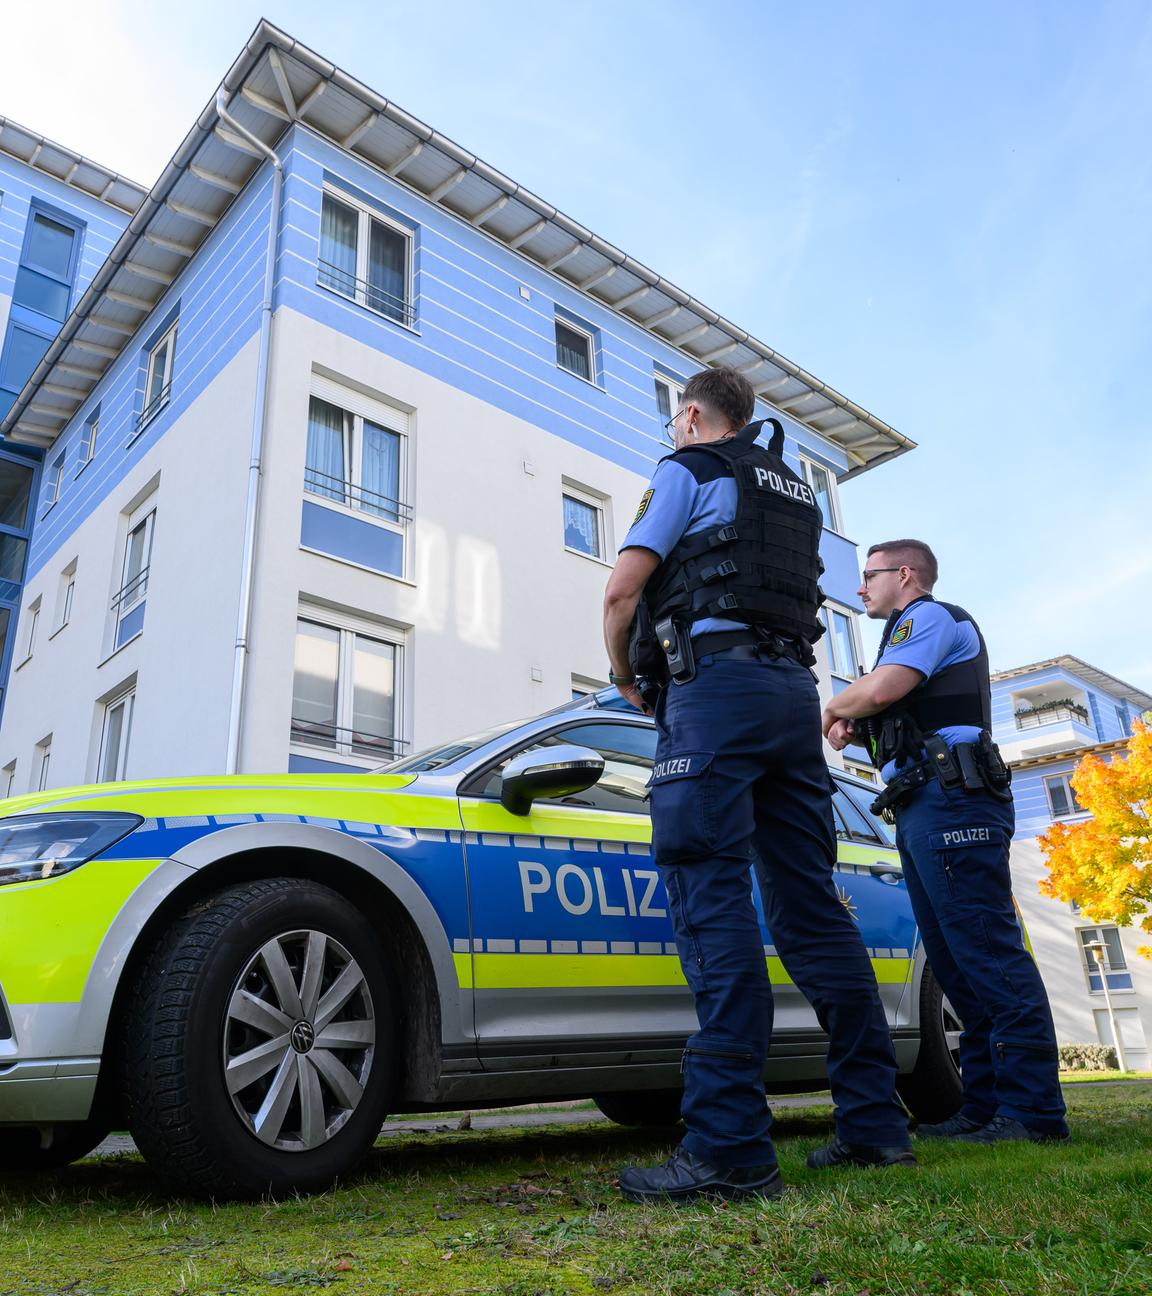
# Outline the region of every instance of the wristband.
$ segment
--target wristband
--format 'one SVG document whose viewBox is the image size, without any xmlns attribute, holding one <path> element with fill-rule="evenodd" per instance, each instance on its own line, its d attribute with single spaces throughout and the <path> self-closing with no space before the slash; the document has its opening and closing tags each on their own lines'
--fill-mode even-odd
<svg viewBox="0 0 1152 1296">
<path fill-rule="evenodd" d="M 618 687 L 632 685 L 635 681 L 635 675 L 624 676 L 615 674 L 609 671 L 609 681 L 612 686 Z"/>
</svg>

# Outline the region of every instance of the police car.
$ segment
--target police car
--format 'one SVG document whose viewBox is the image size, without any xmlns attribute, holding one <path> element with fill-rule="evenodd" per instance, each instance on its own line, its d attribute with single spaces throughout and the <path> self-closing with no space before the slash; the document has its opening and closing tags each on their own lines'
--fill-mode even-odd
<svg viewBox="0 0 1152 1296">
<path fill-rule="evenodd" d="M 646 790 L 657 740 L 654 725 L 609 691 L 524 723 L 507 725 L 366 773 L 184 779 L 99 785 L 14 797 L 0 813 L 0 1168 L 31 1169 L 60 1165 L 86 1154 L 113 1128 L 129 1128 L 147 1160 L 173 1190 L 221 1196 L 317 1190 L 351 1169 L 373 1143 L 389 1111 L 447 1110 L 591 1096 L 610 1119 L 629 1124 L 673 1124 L 678 1118 L 681 1049 L 696 1020 L 675 949 L 665 893 L 650 854 Z M 922 956 L 888 827 L 868 813 L 870 788 L 835 773 L 839 891 L 869 950 L 899 1058 L 902 1095 L 915 1117 L 941 1120 L 959 1106 L 957 1028 Z M 767 1081 L 774 1093 L 824 1085 L 826 1040 L 763 930 L 763 941 L 778 1008 Z"/>
</svg>

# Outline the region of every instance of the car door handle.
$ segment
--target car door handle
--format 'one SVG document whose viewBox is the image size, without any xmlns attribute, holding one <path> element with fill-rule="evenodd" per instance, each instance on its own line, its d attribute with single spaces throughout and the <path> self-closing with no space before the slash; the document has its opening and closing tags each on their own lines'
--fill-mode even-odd
<svg viewBox="0 0 1152 1296">
<path fill-rule="evenodd" d="M 903 874 L 902 866 L 887 861 L 877 860 L 866 866 L 872 875 L 882 878 L 889 878 L 897 879 L 902 878 Z"/>
</svg>

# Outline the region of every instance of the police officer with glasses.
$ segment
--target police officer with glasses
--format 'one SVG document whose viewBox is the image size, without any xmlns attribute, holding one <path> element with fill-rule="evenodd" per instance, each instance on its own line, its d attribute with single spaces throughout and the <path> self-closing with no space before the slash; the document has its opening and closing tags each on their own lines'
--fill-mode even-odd
<svg viewBox="0 0 1152 1296">
<path fill-rule="evenodd" d="M 823 730 L 834 749 L 862 739 L 887 785 L 872 809 L 894 815 L 898 845 L 912 907 L 930 965 L 964 1027 L 960 1044 L 963 1103 L 957 1115 L 939 1124 L 918 1126 L 918 1136 L 987 1144 L 1013 1140 L 1060 1141 L 1068 1138 L 1053 1021 L 1043 981 L 1024 944 L 1012 897 L 1008 856 L 1015 823 L 1009 775 L 992 740 L 988 654 L 980 630 L 967 611 L 932 598 L 938 568 L 931 548 L 920 540 L 902 539 L 871 546 L 859 593 L 869 617 L 886 620 L 875 668 L 828 701 L 823 718 Z"/>
<path fill-rule="evenodd" d="M 676 450 L 658 464 L 606 588 L 604 626 L 613 683 L 632 704 L 649 710 L 640 688 L 654 705 L 658 739 L 651 789 L 653 852 L 665 882 L 682 970 L 693 993 L 699 1028 L 684 1048 L 683 1141 L 664 1165 L 622 1171 L 620 1189 L 630 1201 L 684 1200 L 704 1194 L 733 1198 L 782 1192 L 763 1080 L 773 1021 L 772 992 L 750 884 L 750 865 L 756 868 L 771 942 L 829 1036 L 828 1072 L 836 1108 L 836 1138 L 807 1158 L 810 1167 L 913 1165 L 906 1115 L 895 1094 L 895 1062 L 890 1034 L 866 948 L 833 883 L 836 849 L 828 773 L 822 747 L 812 645 L 823 631 L 818 617 L 821 517 L 813 492 L 785 463 L 780 422 L 767 446 L 757 443 L 753 388 L 737 370 L 718 366 L 691 377 L 669 426 Z"/>
</svg>

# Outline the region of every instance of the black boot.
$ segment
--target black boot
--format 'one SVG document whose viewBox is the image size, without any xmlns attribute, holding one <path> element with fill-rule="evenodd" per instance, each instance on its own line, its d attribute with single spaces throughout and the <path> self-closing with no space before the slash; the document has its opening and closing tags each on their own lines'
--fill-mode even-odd
<svg viewBox="0 0 1152 1296">
<path fill-rule="evenodd" d="M 910 1145 L 892 1146 L 878 1146 L 845 1143 L 836 1138 L 826 1147 L 814 1150 L 807 1155 L 806 1165 L 813 1170 L 847 1166 L 867 1167 L 914 1166 L 918 1163 Z"/>
<path fill-rule="evenodd" d="M 632 1202 L 684 1201 L 703 1196 L 710 1196 L 733 1200 L 751 1197 L 777 1197 L 784 1191 L 778 1166 L 774 1163 L 760 1166 L 727 1168 L 717 1166 L 695 1157 L 681 1146 L 661 1165 L 645 1169 L 629 1167 L 622 1171 L 619 1181 L 620 1190 L 625 1199 Z"/>
<path fill-rule="evenodd" d="M 945 1121 L 937 1123 L 919 1124 L 914 1132 L 918 1138 L 933 1139 L 953 1139 L 972 1133 L 983 1128 L 987 1121 L 974 1121 L 958 1113 Z"/>
<path fill-rule="evenodd" d="M 1071 1138 L 1066 1125 L 1048 1130 L 1040 1130 L 1032 1128 L 1013 1118 L 1004 1115 L 995 1117 L 982 1127 L 974 1131 L 959 1135 L 956 1140 L 969 1143 L 988 1144 L 1009 1141 L 1028 1141 L 1037 1143 L 1052 1142 L 1066 1142 Z"/>
</svg>

